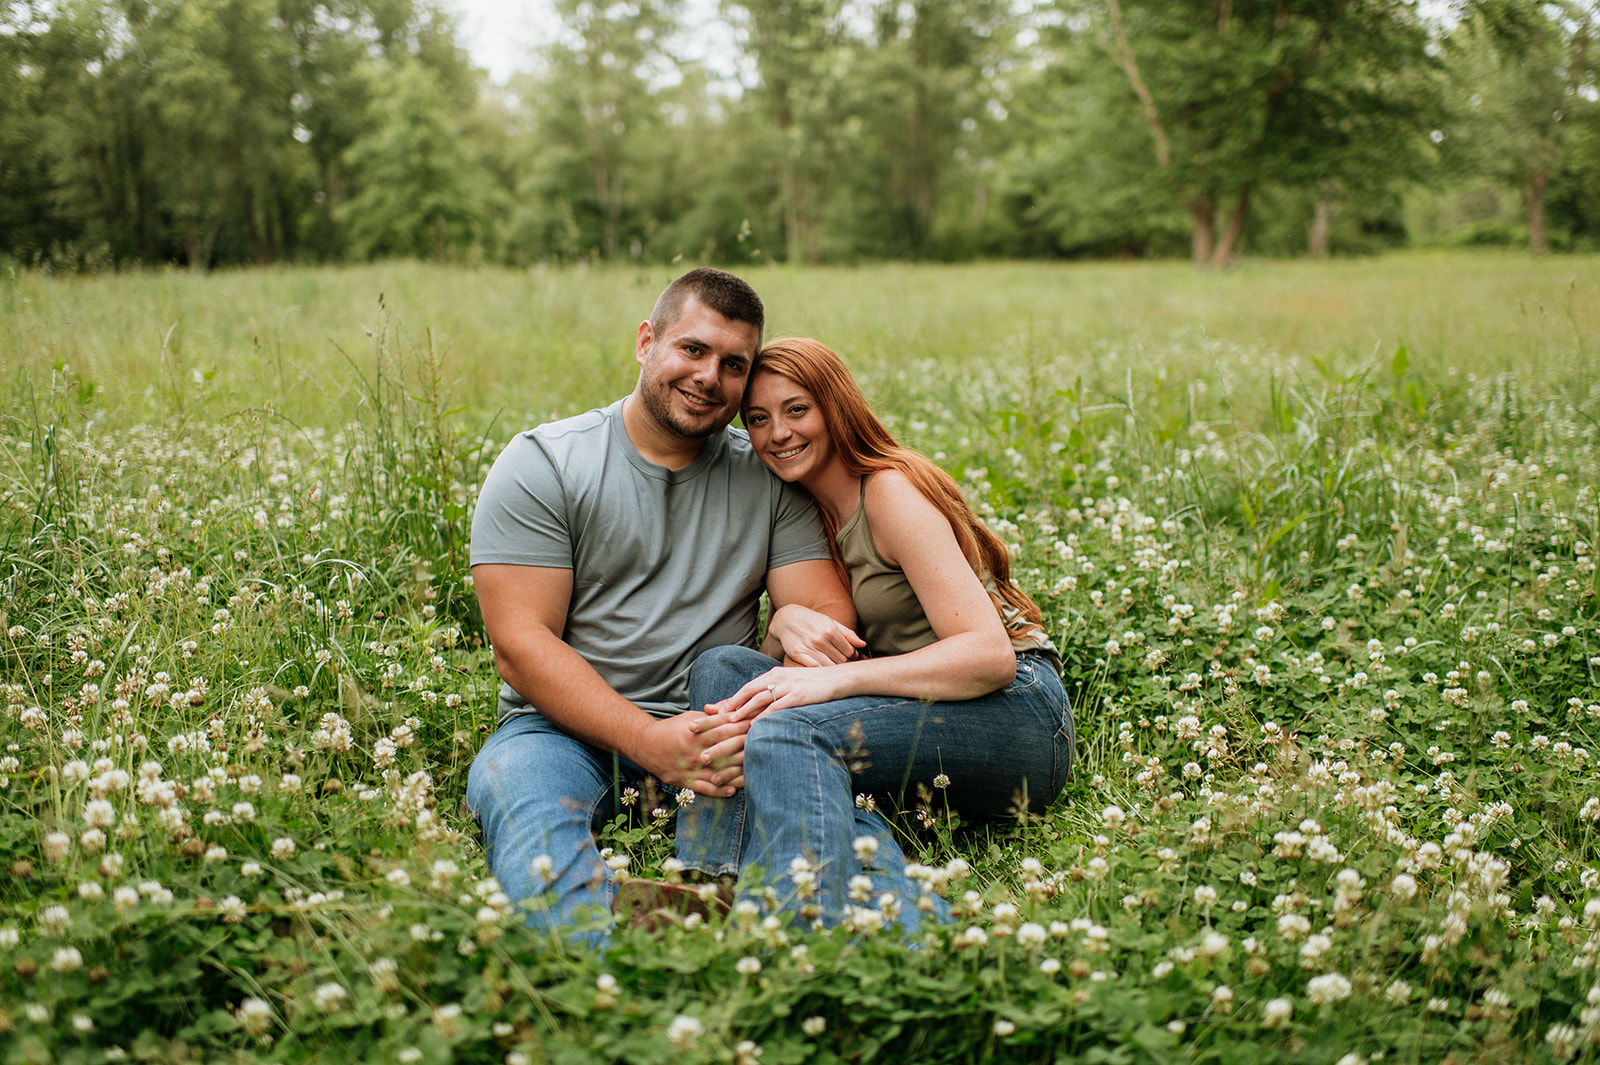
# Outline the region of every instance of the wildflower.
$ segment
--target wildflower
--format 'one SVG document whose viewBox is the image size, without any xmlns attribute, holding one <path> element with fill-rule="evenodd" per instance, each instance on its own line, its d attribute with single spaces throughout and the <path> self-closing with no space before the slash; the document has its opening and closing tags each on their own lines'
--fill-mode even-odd
<svg viewBox="0 0 1600 1065">
<path fill-rule="evenodd" d="M 855 856 L 858 861 L 864 864 L 871 862 L 876 856 L 880 847 L 880 842 L 877 837 L 869 835 L 863 835 L 856 838 L 852 844 Z"/>
<path fill-rule="evenodd" d="M 1230 986 L 1220 985 L 1213 989 L 1211 995 L 1212 1007 L 1216 1012 L 1224 1014 L 1231 1013 L 1234 993 Z"/>
<path fill-rule="evenodd" d="M 762 1055 L 762 1048 L 752 1040 L 745 1039 L 739 1042 L 735 1048 L 735 1065 L 754 1065 Z"/>
<path fill-rule="evenodd" d="M 58 973 L 70 973 L 82 967 L 83 961 L 82 955 L 76 947 L 68 945 L 56 949 L 52 957 L 51 964 L 52 970 Z"/>
<path fill-rule="evenodd" d="M 735 965 L 735 970 L 741 975 L 751 976 L 759 973 L 763 967 L 759 959 L 753 956 L 746 956 L 740 958 Z"/>
<path fill-rule="evenodd" d="M 1105 808 L 1102 812 L 1101 817 L 1102 823 L 1108 831 L 1115 831 L 1123 825 L 1126 816 L 1124 811 L 1118 806 L 1113 805 Z"/>
<path fill-rule="evenodd" d="M 53 862 L 63 861 L 71 851 L 71 838 L 64 833 L 58 831 L 47 834 L 43 842 L 43 853 L 46 859 Z"/>
<path fill-rule="evenodd" d="M 1047 933 L 1044 927 L 1037 923 L 1029 922 L 1023 924 L 1016 933 L 1017 942 L 1024 949 L 1030 951 L 1037 949 L 1047 941 Z"/>
<path fill-rule="evenodd" d="M 1307 997 L 1314 1004 L 1332 1004 L 1348 998 L 1352 990 L 1351 982 L 1340 973 L 1329 973 L 1311 979 L 1307 986 Z"/>
<path fill-rule="evenodd" d="M 951 782 L 949 776 L 941 772 L 934 777 L 933 782 L 934 787 L 942 790 L 948 788 Z"/>
<path fill-rule="evenodd" d="M 296 845 L 292 839 L 285 837 L 281 837 L 274 840 L 271 846 L 271 855 L 275 861 L 286 861 L 293 856 L 296 850 Z"/>
<path fill-rule="evenodd" d="M 803 1020 L 800 1025 L 803 1034 L 813 1039 L 825 1032 L 827 1025 L 826 1019 L 821 1016 L 811 1016 Z"/>
<path fill-rule="evenodd" d="M 312 994 L 312 1002 L 324 1013 L 333 1013 L 341 1009 L 348 998 L 348 991 L 338 983 L 330 982 L 319 986 Z"/>
<path fill-rule="evenodd" d="M 70 925 L 70 914 L 64 906 L 54 904 L 43 907 L 38 913 L 36 918 L 41 934 L 56 936 L 64 934 Z"/>
<path fill-rule="evenodd" d="M 667 1041 L 680 1051 L 691 1050 L 705 1030 L 701 1021 L 691 1015 L 681 1014 L 674 1018 L 667 1028 L 666 1035 Z"/>
<path fill-rule="evenodd" d="M 1015 1025 L 1012 1021 L 1002 1018 L 994 1020 L 993 1031 L 996 1036 L 1003 1038 L 1012 1035 L 1015 1031 Z"/>
<path fill-rule="evenodd" d="M 1576 1029 L 1569 1025 L 1558 1023 L 1551 1026 L 1546 1035 L 1545 1040 L 1551 1047 L 1551 1053 L 1559 1061 L 1565 1061 L 1572 1057 L 1579 1034 Z"/>
<path fill-rule="evenodd" d="M 450 1037 L 460 1033 L 460 1020 L 463 1010 L 459 1003 L 449 1003 L 436 1006 L 430 1016 L 430 1023 L 446 1037 Z"/>
<path fill-rule="evenodd" d="M 381 957 L 372 961 L 368 966 L 368 975 L 375 989 L 381 993 L 388 993 L 398 990 L 400 984 L 398 976 L 398 965 L 392 958 Z"/>
<path fill-rule="evenodd" d="M 1263 1007 L 1263 1025 L 1270 1028 L 1280 1028 L 1286 1026 L 1292 1017 L 1293 1009 L 1293 1001 L 1285 996 L 1269 1000 Z"/>
<path fill-rule="evenodd" d="M 1399 873 L 1393 880 L 1390 887 L 1391 893 L 1398 899 L 1402 901 L 1408 901 L 1417 895 L 1418 888 L 1417 881 L 1407 873 Z"/>
<path fill-rule="evenodd" d="M 273 1012 L 269 1003 L 261 998 L 248 997 L 241 1001 L 235 1012 L 235 1016 L 241 1028 L 248 1034 L 258 1037 L 265 1033 L 272 1024 Z"/>
<path fill-rule="evenodd" d="M 1209 885 L 1200 885 L 1195 888 L 1193 894 L 1196 904 L 1204 908 L 1211 908 L 1218 900 L 1218 894 L 1215 888 Z"/>
<path fill-rule="evenodd" d="M 115 810 L 111 803 L 102 799 L 94 799 L 85 804 L 82 814 L 85 824 L 92 828 L 108 828 L 115 824 Z"/>
<path fill-rule="evenodd" d="M 241 922 L 247 912 L 246 907 L 242 900 L 237 896 L 230 895 L 226 897 L 219 903 L 218 910 L 224 923 L 235 924 Z"/>
</svg>

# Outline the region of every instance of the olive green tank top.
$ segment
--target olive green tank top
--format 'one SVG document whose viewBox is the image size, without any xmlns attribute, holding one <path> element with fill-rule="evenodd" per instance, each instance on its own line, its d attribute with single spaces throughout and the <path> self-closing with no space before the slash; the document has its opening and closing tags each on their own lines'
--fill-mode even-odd
<svg viewBox="0 0 1600 1065">
<path fill-rule="evenodd" d="M 867 650 L 874 656 L 908 653 L 933 643 L 938 639 L 916 594 L 903 570 L 884 561 L 876 548 L 866 511 L 865 498 L 866 477 L 862 479 L 862 497 L 854 514 L 838 532 L 836 540 L 848 577 L 858 621 L 858 634 L 867 642 Z M 1037 628 L 1031 629 L 1015 607 L 1001 599 L 1000 614 L 1015 651 L 1042 653 L 1059 673 L 1059 654 L 1047 635 Z M 996 590 L 992 578 L 984 573 L 983 584 L 991 593 Z"/>
</svg>

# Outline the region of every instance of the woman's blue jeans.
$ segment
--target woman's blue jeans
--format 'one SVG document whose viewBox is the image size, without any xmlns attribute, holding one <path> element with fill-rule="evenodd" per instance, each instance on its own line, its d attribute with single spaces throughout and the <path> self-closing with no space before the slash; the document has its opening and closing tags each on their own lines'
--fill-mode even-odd
<svg viewBox="0 0 1600 1065">
<path fill-rule="evenodd" d="M 923 787 L 935 813 L 947 804 L 967 822 L 1006 820 L 1041 811 L 1065 786 L 1074 756 L 1075 734 L 1069 704 L 1059 678 L 1043 656 L 1020 653 L 1014 683 L 987 696 L 960 702 L 924 702 L 893 697 L 865 696 L 775 711 L 758 719 L 748 733 L 744 759 L 745 789 L 729 800 L 701 798 L 679 813 L 678 857 L 696 868 L 759 866 L 769 884 L 796 904 L 787 875 L 792 859 L 803 856 L 817 872 L 815 901 L 826 923 L 838 922 L 848 897 L 850 878 L 863 871 L 852 855 L 854 838 L 875 835 L 880 844 L 871 870 L 876 890 L 900 893 L 905 927 L 915 930 L 917 890 L 903 876 L 904 857 L 887 822 L 878 813 L 856 806 L 855 795 L 865 793 L 890 806 L 911 809 Z M 724 698 L 779 663 L 747 647 L 713 648 L 695 661 L 690 678 L 691 705 L 697 708 Z M 941 774 L 949 780 L 944 789 L 934 786 Z"/>
</svg>

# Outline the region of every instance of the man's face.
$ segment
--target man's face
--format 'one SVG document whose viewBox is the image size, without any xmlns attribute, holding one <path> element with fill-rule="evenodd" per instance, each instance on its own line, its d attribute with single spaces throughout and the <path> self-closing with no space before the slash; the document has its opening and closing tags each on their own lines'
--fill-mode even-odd
<svg viewBox="0 0 1600 1065">
<path fill-rule="evenodd" d="M 759 333 L 753 324 L 730 320 L 690 296 L 677 320 L 655 334 L 648 321 L 640 325 L 636 346 L 636 359 L 641 367 L 638 390 L 645 412 L 661 430 L 684 439 L 702 439 L 726 427 L 739 410 L 747 377 L 759 342 Z"/>
</svg>

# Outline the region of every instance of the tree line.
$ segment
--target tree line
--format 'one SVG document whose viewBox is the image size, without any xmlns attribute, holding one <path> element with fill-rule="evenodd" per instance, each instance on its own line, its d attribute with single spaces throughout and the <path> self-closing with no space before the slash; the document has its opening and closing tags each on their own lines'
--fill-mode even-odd
<svg viewBox="0 0 1600 1065">
<path fill-rule="evenodd" d="M 562 31 L 504 86 L 474 68 L 436 0 L 0 0 L 0 256 L 65 270 L 168 261 L 200 268 L 239 263 L 352 261 L 387 256 L 512 263 L 651 260 L 845 262 L 872 259 L 1188 255 L 1199 265 L 1222 266 L 1238 254 L 1362 253 L 1422 241 L 1526 243 L 1535 250 L 1600 246 L 1600 51 L 1591 46 L 1600 18 L 1593 0 L 1481 0 L 1429 15 L 1407 0 L 723 0 L 737 54 L 697 55 L 680 0 L 555 0 Z"/>
</svg>

